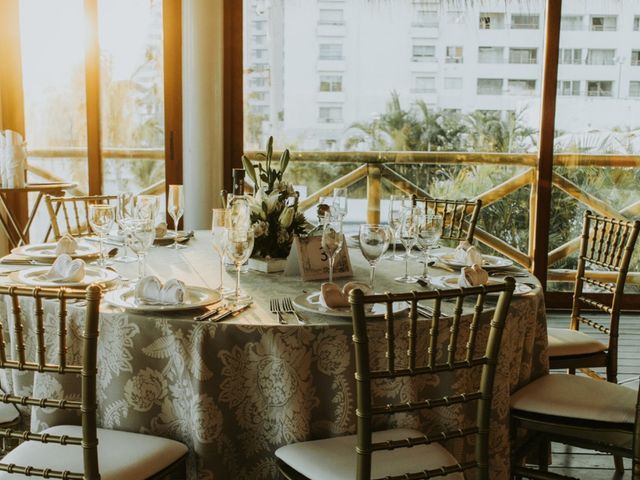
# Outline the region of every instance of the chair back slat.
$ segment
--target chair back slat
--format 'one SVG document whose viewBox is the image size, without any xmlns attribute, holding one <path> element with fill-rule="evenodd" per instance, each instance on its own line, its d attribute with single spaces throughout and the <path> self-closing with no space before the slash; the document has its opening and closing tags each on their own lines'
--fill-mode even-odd
<svg viewBox="0 0 640 480">
<path fill-rule="evenodd" d="M 376 295 L 365 295 L 359 290 L 352 291 L 349 300 L 351 304 L 356 358 L 357 418 L 357 479 L 368 479 L 371 471 L 371 455 L 377 450 L 406 447 L 472 435 L 476 436 L 476 459 L 465 463 L 445 466 L 432 472 L 461 472 L 478 467 L 480 480 L 489 480 L 488 459 L 488 443 L 489 421 L 493 386 L 500 343 L 509 306 L 515 285 L 514 278 L 507 277 L 504 284 L 444 290 Z M 422 437 L 377 443 L 372 442 L 373 419 L 380 416 L 438 408 L 462 407 L 472 403 L 476 404 L 476 421 L 474 425 L 459 424 L 442 432 L 431 433 Z M 459 372 L 468 382 L 441 382 L 444 391 L 433 397 L 413 399 L 399 398 L 396 403 L 390 403 L 387 397 L 380 401 L 372 394 L 372 380 L 393 381 L 402 377 L 433 376 L 446 373 Z M 376 359 L 375 350 L 369 351 L 369 334 L 380 332 L 366 320 L 366 305 L 387 302 L 387 319 L 384 323 L 387 352 L 386 368 Z M 402 361 L 398 356 L 391 369 L 389 359 L 394 357 L 392 347 L 401 348 L 402 342 L 392 338 L 402 334 L 406 335 L 408 357 Z M 432 318 L 418 319 L 418 302 L 433 301 Z M 411 307 L 408 319 L 393 315 L 393 303 L 410 303 Z M 486 294 L 500 294 L 493 316 L 484 310 Z M 393 478 L 431 478 L 424 472 L 410 472 Z M 456 300 L 452 315 L 442 311 L 443 301 Z M 464 314 L 465 298 L 475 298 L 472 313 Z M 448 341 L 446 351 L 439 352 L 439 347 Z M 474 374 L 476 368 L 482 368 L 481 375 Z M 426 345 L 426 356 L 419 346 Z"/>
<path fill-rule="evenodd" d="M 387 370 L 391 373 L 395 371 L 395 334 L 394 330 L 395 320 L 395 316 L 393 310 L 393 302 L 386 302 L 386 309 L 385 318 L 387 331 L 392 332 L 386 336 L 387 348 L 386 352 L 387 362 Z"/>
<path fill-rule="evenodd" d="M 0 437 L 36 441 L 61 445 L 80 445 L 83 450 L 83 472 L 55 471 L 51 469 L 41 469 L 23 465 L 0 464 L 0 471 L 25 475 L 84 480 L 99 480 L 99 474 L 97 452 L 97 426 L 96 413 L 97 409 L 96 390 L 99 307 L 102 293 L 99 286 L 91 285 L 85 292 L 71 291 L 59 289 L 32 288 L 12 286 L 0 286 L 0 296 L 8 296 L 11 305 L 15 348 L 12 352 L 7 353 L 4 347 L 0 350 L 2 357 L 2 368 L 69 375 L 80 375 L 82 386 L 81 401 L 62 398 L 41 398 L 33 396 L 19 396 L 8 393 L 0 394 L 0 402 L 8 404 L 79 411 L 82 423 L 82 437 L 76 437 L 61 435 L 42 434 L 8 428 L 0 430 Z M 68 300 L 84 300 L 86 305 L 82 338 L 82 360 L 79 365 L 70 365 L 66 360 L 66 341 L 62 339 L 68 332 L 67 304 Z M 59 338 L 60 353 L 58 357 L 59 364 L 47 362 L 47 353 L 45 345 L 45 335 L 48 326 L 45 321 L 45 308 L 56 306 L 57 301 L 58 321 L 51 328 L 56 328 Z M 25 348 L 25 327 L 23 320 L 21 301 L 33 300 L 35 337 L 37 344 L 34 352 L 27 355 Z"/>
<path fill-rule="evenodd" d="M 466 240 L 472 244 L 474 235 L 482 204 L 481 200 L 470 201 L 468 200 L 457 200 L 428 198 L 419 198 L 414 195 L 412 199 L 413 206 L 423 206 L 426 213 L 431 212 L 436 213 L 442 216 L 443 220 L 441 232 L 441 240 L 459 241 Z"/>
<path fill-rule="evenodd" d="M 587 325 L 601 332 L 607 333 L 609 337 L 607 355 L 607 380 L 615 382 L 617 377 L 617 354 L 620 308 L 632 254 L 640 231 L 640 221 L 628 221 L 597 215 L 587 210 L 584 214 L 584 218 L 573 299 L 570 328 L 576 330 L 582 325 Z M 584 292 L 585 284 L 593 286 L 608 293 L 612 293 L 610 303 L 606 304 L 587 297 Z M 612 284 L 603 283 L 592 277 L 590 270 L 605 270 L 616 274 L 616 281 Z M 584 309 L 597 310 L 605 313 L 609 316 L 605 321 L 609 325 L 604 325 L 601 319 L 597 321 L 585 318 Z"/>
<path fill-rule="evenodd" d="M 50 218 L 54 239 L 57 240 L 67 233 L 75 237 L 89 236 L 92 232 L 89 220 L 89 206 L 95 204 L 110 204 L 114 203 L 117 206 L 118 197 L 114 195 L 101 195 L 57 197 L 46 195 L 45 200 Z M 60 221 L 64 221 L 64 229 L 60 225 Z M 58 214 L 62 209 L 62 215 Z"/>
</svg>

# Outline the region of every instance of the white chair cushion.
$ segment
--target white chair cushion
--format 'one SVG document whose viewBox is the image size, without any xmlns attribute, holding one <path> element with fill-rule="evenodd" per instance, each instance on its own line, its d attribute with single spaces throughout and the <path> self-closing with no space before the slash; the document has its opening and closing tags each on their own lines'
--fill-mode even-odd
<svg viewBox="0 0 640 480">
<path fill-rule="evenodd" d="M 275 452 L 276 456 L 288 465 L 311 480 L 354 480 L 356 473 L 356 435 L 303 442 L 282 447 Z M 372 478 L 378 478 L 406 473 L 419 472 L 426 469 L 432 469 L 459 463 L 444 447 L 438 444 L 432 444 L 398 449 L 392 451 L 386 450 L 373 453 L 372 458 Z M 373 433 L 373 441 L 395 440 L 422 436 L 422 432 L 406 429 L 396 429 Z M 464 476 L 458 473 L 437 478 L 445 478 L 451 480 L 464 480 Z"/>
<path fill-rule="evenodd" d="M 20 415 L 18 411 L 14 405 L 0 402 L 0 424 L 11 423 L 17 420 Z"/>
<path fill-rule="evenodd" d="M 173 440 L 147 435 L 102 429 L 98 429 L 98 463 L 102 480 L 140 480 L 145 479 L 169 466 L 188 452 L 187 447 L 181 443 Z M 34 441 L 28 441 L 21 444 L 5 456 L 1 461 L 3 463 L 71 471 L 83 473 L 82 447 L 78 446 L 65 446 L 53 444 L 44 444 Z M 81 427 L 63 425 L 47 429 L 40 433 L 46 433 L 81 437 Z M 33 476 L 25 476 L 0 472 L 0 480 L 33 480 Z"/>
<path fill-rule="evenodd" d="M 587 377 L 564 374 L 549 374 L 534 381 L 513 394 L 510 401 L 512 409 L 533 413 L 588 420 L 619 423 L 634 423 L 637 392 L 629 388 L 601 380 L 597 380 Z"/>
<path fill-rule="evenodd" d="M 548 328 L 548 353 L 549 357 L 559 357 L 585 354 L 589 354 L 606 351 L 608 347 L 606 345 L 587 334 L 580 331 L 568 329 Z"/>
</svg>

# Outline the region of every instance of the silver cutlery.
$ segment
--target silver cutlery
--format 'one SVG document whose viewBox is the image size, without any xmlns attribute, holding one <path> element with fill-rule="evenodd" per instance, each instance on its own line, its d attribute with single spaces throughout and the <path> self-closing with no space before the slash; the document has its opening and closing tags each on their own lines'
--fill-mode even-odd
<svg viewBox="0 0 640 480">
<path fill-rule="evenodd" d="M 528 277 L 531 275 L 529 272 L 519 271 L 503 271 L 498 270 L 496 271 L 491 271 L 489 272 L 489 276 L 494 277 L 505 277 L 509 276 L 514 277 L 522 277 L 520 278 Z"/>
<path fill-rule="evenodd" d="M 278 322 L 281 324 L 286 324 L 288 323 L 282 314 L 282 312 L 281 308 L 277 299 L 271 299 L 270 302 L 270 311 L 277 316 Z"/>
<path fill-rule="evenodd" d="M 210 318 L 211 322 L 218 322 L 225 319 L 236 316 L 243 312 L 253 305 L 250 302 L 249 304 L 241 305 L 235 308 L 228 309 Z"/>
<path fill-rule="evenodd" d="M 291 297 L 283 297 L 280 301 L 281 308 L 285 313 L 289 313 L 294 315 L 299 324 L 306 324 L 306 322 L 302 316 L 296 311 L 293 305 Z"/>
<path fill-rule="evenodd" d="M 221 305 L 200 315 L 194 317 L 193 320 L 196 321 L 201 321 L 206 320 L 214 316 L 220 312 L 225 308 Z"/>
</svg>

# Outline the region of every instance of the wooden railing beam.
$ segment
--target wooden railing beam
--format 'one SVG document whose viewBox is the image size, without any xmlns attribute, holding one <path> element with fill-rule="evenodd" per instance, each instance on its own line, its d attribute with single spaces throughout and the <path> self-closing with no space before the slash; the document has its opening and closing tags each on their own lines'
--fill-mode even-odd
<svg viewBox="0 0 640 480">
<path fill-rule="evenodd" d="M 558 173 L 554 173 L 552 178 L 553 184 L 569 195 L 601 215 L 621 219 L 625 218 L 615 209 L 605 202 L 586 192 L 577 185 Z"/>
<path fill-rule="evenodd" d="M 299 202 L 299 210 L 304 212 L 317 203 L 320 197 L 329 195 L 335 188 L 348 187 L 363 178 L 367 176 L 368 170 L 368 165 L 364 164 L 352 171 L 318 190 L 303 200 Z"/>
<path fill-rule="evenodd" d="M 367 180 L 367 222 L 370 224 L 380 224 L 381 186 L 382 170 L 380 165 L 370 164 L 368 165 Z"/>
</svg>

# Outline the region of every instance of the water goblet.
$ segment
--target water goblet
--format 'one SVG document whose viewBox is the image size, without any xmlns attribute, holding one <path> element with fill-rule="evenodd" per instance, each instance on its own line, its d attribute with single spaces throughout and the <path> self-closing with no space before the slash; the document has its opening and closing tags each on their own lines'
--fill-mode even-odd
<svg viewBox="0 0 640 480">
<path fill-rule="evenodd" d="M 174 223 L 174 234 L 175 236 L 173 244 L 169 247 L 176 250 L 180 248 L 187 248 L 178 244 L 178 227 L 179 221 L 184 212 L 184 194 L 183 185 L 169 185 L 168 202 L 167 211 L 171 217 Z"/>
<path fill-rule="evenodd" d="M 119 229 L 123 235 L 123 255 L 113 260 L 120 263 L 131 263 L 137 261 L 137 258 L 129 254 L 129 250 L 127 238 L 127 232 L 128 224 L 127 220 L 133 218 L 134 212 L 134 197 L 132 193 L 120 193 L 118 196 L 118 205 L 116 219 Z"/>
<path fill-rule="evenodd" d="M 418 247 L 424 256 L 424 267 L 422 277 L 421 277 L 424 281 L 429 282 L 428 267 L 431 249 L 435 247 L 440 239 L 442 228 L 442 223 L 443 219 L 441 215 L 428 213 L 426 214 L 422 214 L 418 217 L 417 238 L 417 243 Z"/>
<path fill-rule="evenodd" d="M 342 231 L 342 223 L 340 218 L 339 218 L 329 216 L 325 218 L 321 242 L 322 248 L 327 256 L 329 264 L 329 282 L 333 282 L 333 271 L 335 259 L 337 255 L 343 247 L 344 239 Z"/>
<path fill-rule="evenodd" d="M 137 255 L 138 261 L 138 270 L 137 281 L 145 276 L 146 272 L 146 256 L 155 238 L 155 225 L 153 221 L 149 219 L 129 219 L 127 222 L 127 242 L 133 252 Z"/>
<path fill-rule="evenodd" d="M 366 224 L 360 225 L 359 232 L 359 244 L 361 252 L 370 265 L 370 280 L 369 285 L 372 291 L 374 291 L 375 273 L 376 266 L 379 261 L 388 248 L 391 235 L 389 226 L 376 224 Z"/>
<path fill-rule="evenodd" d="M 399 237 L 405 249 L 405 274 L 401 277 L 396 278 L 395 280 L 402 283 L 416 283 L 417 279 L 408 274 L 409 253 L 416 244 L 417 240 L 417 229 L 418 221 L 416 211 L 412 208 L 404 211 L 401 224 L 399 228 Z"/>
<path fill-rule="evenodd" d="M 99 248 L 100 252 L 99 263 L 100 267 L 105 267 L 107 263 L 105 258 L 103 245 L 105 236 L 110 232 L 114 224 L 115 218 L 115 206 L 104 204 L 93 204 L 89 206 L 89 223 L 92 229 L 99 237 Z"/>
<path fill-rule="evenodd" d="M 155 223 L 160 205 L 159 197 L 155 195 L 137 195 L 134 199 L 133 216 L 140 219 L 148 219 Z"/>
<path fill-rule="evenodd" d="M 235 305 L 247 303 L 251 301 L 251 297 L 246 294 L 241 294 L 240 289 L 240 276 L 242 264 L 246 262 L 252 253 L 254 244 L 254 233 L 252 227 L 245 231 L 239 230 L 233 230 L 227 229 L 227 237 L 225 245 L 225 254 L 234 264 L 236 268 L 236 278 L 235 291 L 232 295 L 228 297 Z"/>
</svg>

